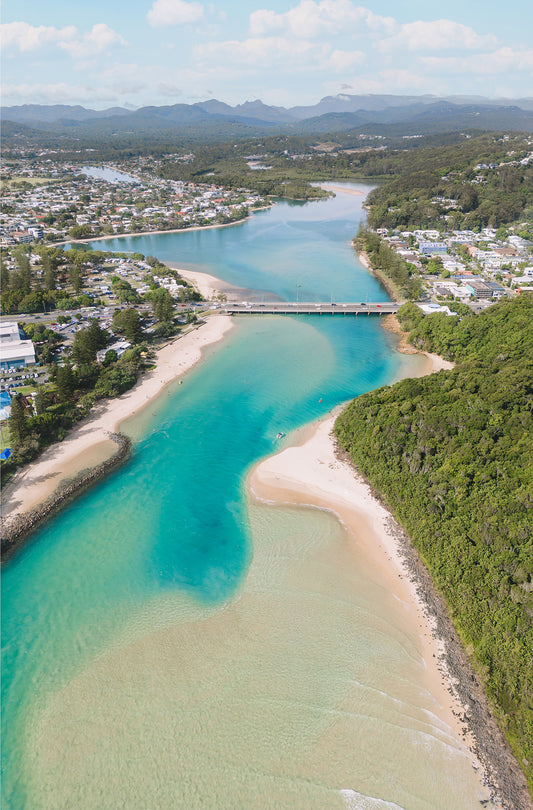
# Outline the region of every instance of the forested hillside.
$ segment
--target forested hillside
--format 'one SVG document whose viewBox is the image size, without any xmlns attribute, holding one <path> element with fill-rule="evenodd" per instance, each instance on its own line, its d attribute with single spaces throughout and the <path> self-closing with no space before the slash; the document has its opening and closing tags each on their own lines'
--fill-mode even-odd
<svg viewBox="0 0 533 810">
<path fill-rule="evenodd" d="M 335 423 L 339 444 L 348 451 L 358 468 L 382 496 L 415 545 L 449 607 L 454 622 L 466 646 L 472 654 L 499 722 L 533 786 L 533 298 L 524 296 L 500 302 L 478 316 L 448 317 L 437 314 L 425 317 L 414 304 L 406 304 L 398 314 L 413 343 L 457 362 L 454 369 L 419 379 L 407 379 L 362 396 L 352 402 Z"/>
<path fill-rule="evenodd" d="M 524 219 L 530 220 L 533 213 L 533 163 L 530 159 L 531 147 L 530 138 L 512 135 L 484 135 L 453 146 L 414 150 L 405 154 L 397 153 L 382 157 L 382 167 L 375 160 L 366 167 L 368 173 L 375 173 L 389 165 L 392 173 L 401 175 L 372 191 L 368 198 L 370 209 L 368 220 L 371 227 L 398 228 L 478 229 L 489 226 L 496 227 Z"/>
</svg>

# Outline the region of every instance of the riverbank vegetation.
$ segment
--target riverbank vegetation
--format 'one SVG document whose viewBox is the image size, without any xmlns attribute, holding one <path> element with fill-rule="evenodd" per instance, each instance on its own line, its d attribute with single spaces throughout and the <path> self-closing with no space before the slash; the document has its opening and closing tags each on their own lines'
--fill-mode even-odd
<svg viewBox="0 0 533 810">
<path fill-rule="evenodd" d="M 353 401 L 338 419 L 335 430 L 339 442 L 381 496 L 411 538 L 448 605 L 453 620 L 483 682 L 498 721 L 533 788 L 533 465 L 533 298 L 524 296 L 500 302 L 478 316 L 448 317 L 438 314 L 424 316 L 413 304 L 406 304 L 399 312 L 400 321 L 410 332 L 410 341 L 420 349 L 436 352 L 456 363 L 454 369 L 419 379 L 407 379 L 364 395 Z"/>
<path fill-rule="evenodd" d="M 422 292 L 422 283 L 417 268 L 405 260 L 386 242 L 375 232 L 368 229 L 361 223 L 356 237 L 354 241 L 354 246 L 357 252 L 366 254 L 371 268 L 379 278 L 384 277 L 382 281 L 396 300 L 408 300 L 413 301 L 418 299 Z"/>
<path fill-rule="evenodd" d="M 94 404 L 101 399 L 117 397 L 133 386 L 137 380 L 139 373 L 151 362 L 149 348 L 139 342 L 127 350 L 119 357 L 114 350 L 107 351 L 102 362 L 98 362 L 96 354 L 108 344 L 110 335 L 93 319 L 89 325 L 77 332 L 70 352 L 62 364 L 52 363 L 48 366 L 49 382 L 39 386 L 34 397 L 17 394 L 11 398 L 11 413 L 8 421 L 11 455 L 2 465 L 2 480 L 6 479 L 19 467 L 31 461 L 45 448 L 54 442 L 61 441 L 76 423 L 88 416 Z"/>
<path fill-rule="evenodd" d="M 372 227 L 399 228 L 434 228 L 438 229 L 496 227 L 522 219 L 530 219 L 533 212 L 533 165 L 525 161 L 530 153 L 529 137 L 517 133 L 501 133 L 434 135 L 414 139 L 388 138 L 366 141 L 355 135 L 336 133 L 328 145 L 302 138 L 273 137 L 239 143 L 196 144 L 190 161 L 162 159 L 159 171 L 161 177 L 199 183 L 209 180 L 229 188 L 246 188 L 264 195 L 301 199 L 312 199 L 328 193 L 311 183 L 329 180 L 377 180 L 378 186 L 369 196 L 369 223 Z M 255 152 L 255 167 L 249 158 Z"/>
</svg>

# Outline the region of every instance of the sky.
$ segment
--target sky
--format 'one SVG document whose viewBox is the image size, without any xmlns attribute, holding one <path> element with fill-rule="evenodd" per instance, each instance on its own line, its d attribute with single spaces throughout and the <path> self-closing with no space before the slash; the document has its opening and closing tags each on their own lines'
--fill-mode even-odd
<svg viewBox="0 0 533 810">
<path fill-rule="evenodd" d="M 200 102 L 212 98 L 234 105 L 259 98 L 265 103 L 285 107 L 314 104 L 327 95 L 392 94 L 475 95 L 512 98 L 533 97 L 533 3 L 529 0 L 440 0 L 369 0 L 364 6 L 350 0 L 95 0 L 80 3 L 70 0 L 1 0 L 2 104 L 77 104 L 94 109 Z"/>
</svg>

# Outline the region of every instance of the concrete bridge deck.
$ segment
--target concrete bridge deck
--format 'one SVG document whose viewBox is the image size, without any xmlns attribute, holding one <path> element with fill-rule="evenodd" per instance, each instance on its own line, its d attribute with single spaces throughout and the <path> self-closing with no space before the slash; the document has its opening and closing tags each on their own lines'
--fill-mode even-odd
<svg viewBox="0 0 533 810">
<path fill-rule="evenodd" d="M 343 315 L 376 314 L 380 315 L 396 313 L 401 305 L 396 302 L 362 302 L 358 303 L 308 302 L 290 302 L 277 301 L 273 302 L 254 302 L 228 303 L 221 306 L 221 311 L 232 315 L 237 314 L 321 314 Z"/>
</svg>

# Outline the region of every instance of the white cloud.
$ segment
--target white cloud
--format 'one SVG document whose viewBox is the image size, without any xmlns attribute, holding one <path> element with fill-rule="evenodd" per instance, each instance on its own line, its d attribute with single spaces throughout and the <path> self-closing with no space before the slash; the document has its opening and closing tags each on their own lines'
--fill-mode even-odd
<svg viewBox="0 0 533 810">
<path fill-rule="evenodd" d="M 419 73 L 415 73 L 406 69 L 392 69 L 379 71 L 379 75 L 382 80 L 382 87 L 396 90 L 407 91 L 410 93 L 422 90 L 428 86 L 428 81 L 426 75 Z"/>
<path fill-rule="evenodd" d="M 126 44 L 125 40 L 118 34 L 104 23 L 94 25 L 91 31 L 80 37 L 78 36 L 70 41 L 60 42 L 59 46 L 70 54 L 74 59 L 88 59 L 101 53 L 112 46 L 122 45 Z"/>
<path fill-rule="evenodd" d="M 203 6 L 195 2 L 185 2 L 185 0 L 156 0 L 147 15 L 148 22 L 151 26 L 156 27 L 170 25 L 177 25 L 196 22 L 203 18 L 204 14 Z"/>
<path fill-rule="evenodd" d="M 198 47 L 197 52 L 200 58 L 210 61 L 219 61 L 223 63 L 242 64 L 260 68 L 271 67 L 281 62 L 286 65 L 299 61 L 304 57 L 316 52 L 316 48 L 313 44 L 301 41 L 296 43 L 291 40 L 281 37 L 266 37 L 262 38 L 252 38 L 242 41 L 213 42 Z"/>
<path fill-rule="evenodd" d="M 73 26 L 69 26 L 59 29 L 52 26 L 33 26 L 25 22 L 13 22 L 0 25 L 0 36 L 3 48 L 15 48 L 23 52 L 36 50 L 46 44 L 53 43 L 59 43 L 71 40 L 77 35 L 77 29 Z"/>
<path fill-rule="evenodd" d="M 52 44 L 66 51 L 73 57 L 77 59 L 85 59 L 99 54 L 111 46 L 126 44 L 123 38 L 104 23 L 96 24 L 87 34 L 81 34 L 75 26 L 68 26 L 61 29 L 50 26 L 33 26 L 23 22 L 14 22 L 1 25 L 1 32 L 2 44 L 4 48 L 15 48 L 22 52 L 34 51 L 46 45 Z"/>
<path fill-rule="evenodd" d="M 365 54 L 360 51 L 345 51 L 332 48 L 329 43 L 318 43 L 301 39 L 296 40 L 280 36 L 250 38 L 243 41 L 212 42 L 198 47 L 196 52 L 204 66 L 212 65 L 216 75 L 217 70 L 229 70 L 245 66 L 250 71 L 279 70 L 305 71 L 309 73 L 318 71 L 340 73 L 350 71 L 365 61 Z"/>
<path fill-rule="evenodd" d="M 471 55 L 464 57 L 426 57 L 422 60 L 425 66 L 433 71 L 460 73 L 467 75 L 476 74 L 480 75 L 499 74 L 514 71 L 533 71 L 533 49 L 514 50 L 508 47 L 503 47 L 495 51 L 488 53 Z"/>
<path fill-rule="evenodd" d="M 494 47 L 497 41 L 493 35 L 480 36 L 472 28 L 450 20 L 442 19 L 428 22 L 420 21 L 405 24 L 392 36 L 380 43 L 381 49 L 386 50 L 406 49 L 410 51 L 435 51 L 457 49 L 475 50 L 490 47 Z"/>
<path fill-rule="evenodd" d="M 364 53 L 360 51 L 353 51 L 349 52 L 345 51 L 335 50 L 330 54 L 328 61 L 328 65 L 330 69 L 338 73 L 343 73 L 364 62 L 366 57 Z"/>
<path fill-rule="evenodd" d="M 369 32 L 393 33 L 398 26 L 394 19 L 377 15 L 368 9 L 356 6 L 349 0 L 322 0 L 318 3 L 313 0 L 302 0 L 299 4 L 281 15 L 264 8 L 250 14 L 250 32 L 252 36 L 263 36 L 275 32 L 282 32 L 286 35 L 306 39 L 315 38 L 325 35 L 342 33 L 357 35 Z"/>
</svg>

